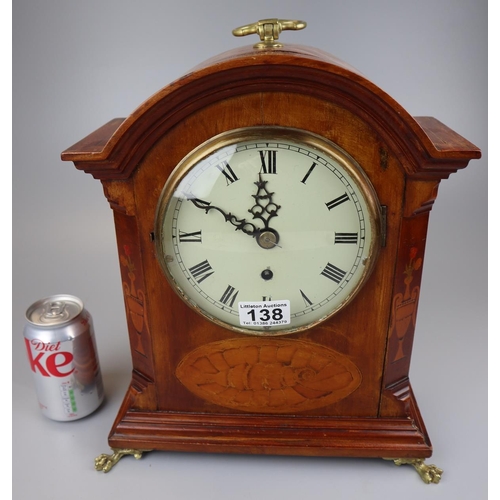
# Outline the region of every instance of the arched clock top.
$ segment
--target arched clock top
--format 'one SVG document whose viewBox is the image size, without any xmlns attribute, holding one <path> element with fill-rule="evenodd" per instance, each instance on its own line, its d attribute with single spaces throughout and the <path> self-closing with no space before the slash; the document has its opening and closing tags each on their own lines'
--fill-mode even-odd
<svg viewBox="0 0 500 500">
<path fill-rule="evenodd" d="M 425 179 L 441 179 L 466 166 L 470 159 L 480 158 L 480 151 L 471 143 L 434 118 L 410 116 L 397 102 L 373 83 L 347 64 L 320 50 L 296 45 L 288 45 L 284 48 L 268 50 L 245 47 L 229 51 L 207 61 L 188 74 L 162 89 L 147 100 L 126 119 L 114 119 L 62 153 L 62 159 L 74 162 L 77 167 L 100 179 L 125 179 L 131 176 L 144 155 L 159 138 L 187 116 L 202 108 L 236 96 L 264 92 L 288 92 L 294 94 L 311 95 L 334 103 L 349 110 L 374 128 L 401 161 L 408 176 Z"/>
</svg>

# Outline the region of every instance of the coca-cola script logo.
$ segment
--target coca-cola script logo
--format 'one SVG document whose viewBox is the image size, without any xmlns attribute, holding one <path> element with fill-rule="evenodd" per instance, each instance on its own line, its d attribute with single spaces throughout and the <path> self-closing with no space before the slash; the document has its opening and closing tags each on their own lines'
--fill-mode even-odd
<svg viewBox="0 0 500 500">
<path fill-rule="evenodd" d="M 43 377 L 64 377 L 73 373 L 75 369 L 72 364 L 74 356 L 69 352 L 61 351 L 61 342 L 53 343 L 45 343 L 36 339 L 29 340 L 25 339 L 26 346 L 31 369 L 35 373 L 38 371 Z"/>
</svg>

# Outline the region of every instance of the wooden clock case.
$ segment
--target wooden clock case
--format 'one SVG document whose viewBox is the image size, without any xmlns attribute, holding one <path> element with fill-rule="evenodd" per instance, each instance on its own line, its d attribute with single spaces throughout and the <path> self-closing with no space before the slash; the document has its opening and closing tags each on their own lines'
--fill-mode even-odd
<svg viewBox="0 0 500 500">
<path fill-rule="evenodd" d="M 432 117 L 412 117 L 393 99 L 351 67 L 322 51 L 292 44 L 280 49 L 239 48 L 213 58 L 152 96 L 126 119 L 114 119 L 61 154 L 63 158 L 100 180 L 113 211 L 133 364 L 132 380 L 108 439 L 113 450 L 164 450 L 324 456 L 380 457 L 397 459 L 425 459 L 433 450 L 408 379 L 425 248 L 428 219 L 440 181 L 481 155 L 479 149 Z M 173 169 L 186 154 L 215 135 L 234 129 L 267 125 L 304 129 L 329 139 L 349 153 L 363 168 L 375 188 L 383 210 L 382 245 L 372 276 L 353 301 L 336 315 L 305 332 L 271 338 L 243 335 L 212 323 L 186 306 L 167 283 L 155 254 L 155 213 L 162 188 Z M 249 369 L 269 370 L 258 380 L 250 380 Z M 283 372 L 293 370 L 296 381 L 285 386 Z M 308 381 L 300 379 L 305 368 L 310 371 Z"/>
</svg>

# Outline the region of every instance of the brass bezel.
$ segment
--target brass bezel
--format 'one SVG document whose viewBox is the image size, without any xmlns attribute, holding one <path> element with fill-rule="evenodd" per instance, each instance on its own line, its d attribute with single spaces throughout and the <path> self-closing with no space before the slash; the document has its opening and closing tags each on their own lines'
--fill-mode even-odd
<svg viewBox="0 0 500 500">
<path fill-rule="evenodd" d="M 178 164 L 171 173 L 164 186 L 159 199 L 155 216 L 155 247 L 156 255 L 165 276 L 170 285 L 180 298 L 192 309 L 207 319 L 218 325 L 235 332 L 256 336 L 278 336 L 287 335 L 310 329 L 332 317 L 352 301 L 369 277 L 375 265 L 381 245 L 381 207 L 374 188 L 361 166 L 348 153 L 331 141 L 314 133 L 296 128 L 273 126 L 256 126 L 229 130 L 211 138 L 187 154 Z M 323 317 L 308 324 L 290 329 L 273 332 L 248 329 L 231 325 L 205 312 L 200 306 L 193 302 L 179 285 L 171 274 L 163 250 L 163 221 L 167 210 L 168 204 L 180 182 L 195 165 L 216 151 L 239 142 L 265 140 L 291 140 L 317 150 L 341 164 L 361 192 L 368 208 L 372 235 L 369 251 L 370 258 L 358 283 L 351 293 L 338 306 Z"/>
</svg>

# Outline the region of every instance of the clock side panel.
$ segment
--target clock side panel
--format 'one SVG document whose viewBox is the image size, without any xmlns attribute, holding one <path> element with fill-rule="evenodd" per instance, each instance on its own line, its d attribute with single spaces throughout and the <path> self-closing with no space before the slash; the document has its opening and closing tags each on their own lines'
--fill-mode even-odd
<svg viewBox="0 0 500 500">
<path fill-rule="evenodd" d="M 138 232 L 145 275 L 149 277 L 145 285 L 146 306 L 151 338 L 154 349 L 154 377 L 156 390 L 156 408 L 161 411 L 239 414 L 248 412 L 337 416 L 377 417 L 379 409 L 392 293 L 394 266 L 398 246 L 404 184 L 404 174 L 396 155 L 391 153 L 379 134 L 353 113 L 338 103 L 290 92 L 268 92 L 242 95 L 221 101 L 194 112 L 163 136 L 143 159 L 133 177 Z M 155 256 L 155 246 L 150 236 L 154 229 L 156 208 L 164 185 L 173 169 L 184 156 L 203 142 L 222 132 L 238 128 L 264 125 L 300 128 L 323 136 L 339 145 L 361 165 L 374 187 L 381 205 L 386 206 L 387 221 L 384 230 L 385 245 L 380 250 L 377 262 L 369 279 L 352 302 L 328 320 L 306 331 L 273 339 L 246 335 L 216 325 L 195 312 L 180 299 L 168 283 Z M 342 373 L 327 395 L 310 385 L 297 406 L 263 403 L 252 410 L 243 403 L 239 405 L 232 396 L 223 398 L 212 383 L 214 376 L 218 384 L 239 392 L 236 401 L 243 401 L 245 394 L 220 366 L 214 367 L 215 360 L 231 355 L 248 363 L 243 354 L 249 346 L 259 350 L 258 364 L 280 362 L 283 368 L 290 361 L 286 357 L 291 351 L 308 359 L 321 359 Z M 195 376 L 189 370 L 194 364 L 197 371 L 203 370 L 213 390 L 196 390 Z M 327 377 L 319 365 L 314 368 L 318 378 Z"/>
<path fill-rule="evenodd" d="M 384 417 L 397 416 L 404 412 L 408 412 L 412 397 L 409 377 L 410 363 L 415 331 L 420 294 L 429 216 L 434 201 L 438 194 L 439 181 L 422 181 L 408 180 L 406 184 L 404 213 L 401 222 L 400 238 L 392 298 L 391 303 L 391 317 L 389 325 L 386 359 L 380 415 Z"/>
<path fill-rule="evenodd" d="M 133 183 L 129 181 L 103 181 L 104 192 L 113 211 L 123 295 L 133 369 L 132 378 L 129 391 L 123 405 L 123 412 L 130 406 L 139 409 L 154 409 L 156 405 L 156 398 L 154 380 L 153 346 L 150 331 L 147 303 L 147 280 L 144 273 L 141 242 L 139 236 L 133 196 Z"/>
</svg>

